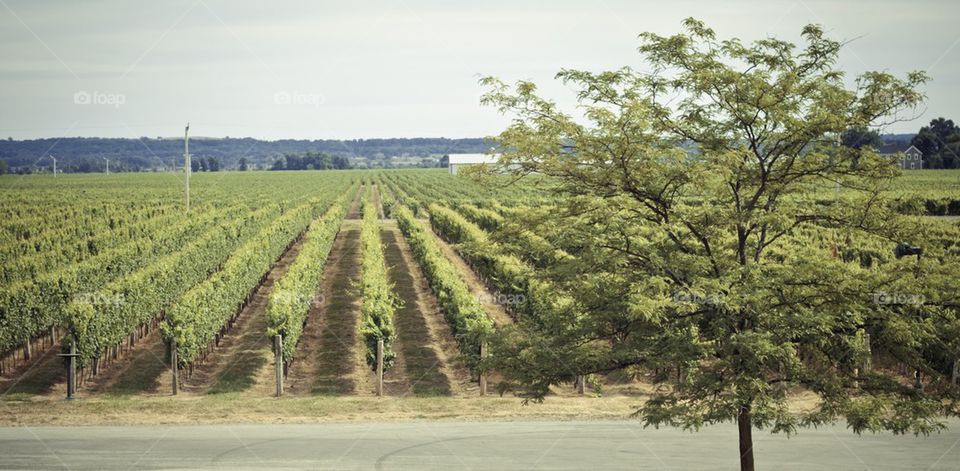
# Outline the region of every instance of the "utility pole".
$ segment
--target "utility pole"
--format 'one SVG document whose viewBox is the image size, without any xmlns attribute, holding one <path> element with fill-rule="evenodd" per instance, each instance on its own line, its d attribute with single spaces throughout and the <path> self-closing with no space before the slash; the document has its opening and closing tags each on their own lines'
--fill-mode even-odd
<svg viewBox="0 0 960 471">
<path fill-rule="evenodd" d="M 106 166 L 106 174 L 109 174 L 109 159 L 105 157 L 101 157 L 105 160 Z"/>
<path fill-rule="evenodd" d="M 188 135 L 189 131 L 189 122 L 188 122 L 185 129 L 184 147 L 185 171 L 186 209 L 188 212 L 190 208 L 190 186 L 191 164 L 189 149 L 189 139 Z"/>
<path fill-rule="evenodd" d="M 49 154 L 48 153 L 49 157 L 53 160 L 53 174 L 55 179 L 57 175 L 57 167 L 56 169 L 57 160 L 53 155 Z"/>
</svg>

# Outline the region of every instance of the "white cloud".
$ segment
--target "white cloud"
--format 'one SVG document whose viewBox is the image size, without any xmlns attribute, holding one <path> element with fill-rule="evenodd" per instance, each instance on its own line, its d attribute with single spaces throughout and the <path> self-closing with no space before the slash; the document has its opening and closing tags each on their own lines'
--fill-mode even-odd
<svg viewBox="0 0 960 471">
<path fill-rule="evenodd" d="M 76 120 L 75 133 L 100 136 L 173 135 L 189 119 L 200 134 L 284 138 L 329 138 L 427 136 L 478 136 L 498 133 L 507 119 L 476 105 L 478 74 L 494 74 L 507 80 L 534 79 L 548 93 L 566 96 L 552 78 L 557 69 L 571 67 L 598 70 L 639 64 L 636 34 L 642 31 L 675 33 L 684 17 L 697 15 L 723 36 L 735 35 L 747 40 L 773 35 L 795 40 L 804 23 L 819 22 L 837 39 L 856 39 L 844 54 L 841 65 L 851 73 L 874 69 L 902 72 L 930 67 L 960 36 L 951 24 L 960 9 L 953 1 L 928 2 L 922 6 L 906 0 L 871 2 L 784 1 L 694 2 L 634 2 L 606 0 L 595 2 L 493 2 L 471 3 L 420 1 L 366 3 L 297 1 L 284 3 L 219 1 L 133 2 L 116 0 L 93 2 L 5 1 L 20 19 L 0 8 L 0 97 L 6 113 L 0 114 L 0 136 L 25 137 L 56 136 Z M 960 77 L 959 45 L 935 64 L 925 120 L 941 115 L 957 118 L 960 97 L 952 90 Z M 79 89 L 125 94 L 126 102 L 120 109 L 76 109 L 70 97 Z M 314 107 L 282 107 L 272 101 L 279 90 L 324 96 L 323 105 Z M 921 123 L 904 123 L 893 131 L 914 131 Z"/>
</svg>

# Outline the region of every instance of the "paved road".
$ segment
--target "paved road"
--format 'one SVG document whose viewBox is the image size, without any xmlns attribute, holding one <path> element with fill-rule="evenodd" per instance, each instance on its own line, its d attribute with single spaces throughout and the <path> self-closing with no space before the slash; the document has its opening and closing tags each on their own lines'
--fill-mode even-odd
<svg viewBox="0 0 960 471">
<path fill-rule="evenodd" d="M 632 422 L 395 422 L 297 425 L 71 427 L 0 428 L 0 468 L 28 469 L 289 468 L 332 469 L 481 469 L 485 471 L 507 469 L 737 469 L 736 429 L 732 426 L 712 426 L 695 434 L 669 429 L 645 429 Z M 758 469 L 960 469 L 960 421 L 953 421 L 949 432 L 925 438 L 884 435 L 855 436 L 840 426 L 803 431 L 793 438 L 756 432 Z"/>
</svg>

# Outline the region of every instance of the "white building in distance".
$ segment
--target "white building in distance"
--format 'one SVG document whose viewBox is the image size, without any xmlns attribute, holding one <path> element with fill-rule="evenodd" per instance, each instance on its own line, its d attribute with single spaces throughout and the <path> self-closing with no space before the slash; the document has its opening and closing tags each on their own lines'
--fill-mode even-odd
<svg viewBox="0 0 960 471">
<path fill-rule="evenodd" d="M 923 159 L 922 161 L 923 153 L 919 149 L 912 145 L 908 149 L 903 152 L 903 156 L 901 162 L 902 169 L 908 170 L 921 169 L 923 168 Z"/>
<path fill-rule="evenodd" d="M 495 154 L 468 153 L 470 154 L 448 154 L 448 169 L 450 173 L 454 175 L 458 173 L 458 168 L 465 166 L 481 164 L 496 165 L 500 155 Z"/>
</svg>

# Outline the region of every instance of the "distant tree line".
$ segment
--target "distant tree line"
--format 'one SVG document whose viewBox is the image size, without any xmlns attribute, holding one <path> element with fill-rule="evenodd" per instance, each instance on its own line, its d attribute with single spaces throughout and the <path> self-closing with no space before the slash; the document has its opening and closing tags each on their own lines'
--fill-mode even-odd
<svg viewBox="0 0 960 471">
<path fill-rule="evenodd" d="M 204 171 L 211 172 L 221 171 L 221 165 L 219 161 L 216 157 L 191 157 L 191 172 L 202 172 Z"/>
<path fill-rule="evenodd" d="M 195 158 L 215 158 L 221 170 L 236 170 L 260 168 L 271 168 L 275 161 L 284 160 L 287 155 L 311 152 L 352 159 L 364 159 L 369 166 L 384 167 L 394 166 L 393 160 L 398 157 L 422 158 L 434 162 L 443 155 L 451 153 L 476 153 L 488 151 L 492 144 L 481 138 L 450 139 L 444 138 L 365 139 L 351 140 L 289 140 L 267 141 L 250 138 L 191 138 L 190 149 Z M 0 160 L 6 163 L 10 172 L 30 173 L 40 171 L 50 171 L 52 161 L 45 155 L 52 154 L 58 159 L 58 170 L 66 172 L 105 172 L 103 157 L 110 160 L 110 171 L 134 171 L 167 170 L 183 167 L 183 143 L 181 138 L 142 137 L 137 139 L 71 137 L 59 139 L 55 138 L 24 140 L 0 139 Z"/>
<path fill-rule="evenodd" d="M 280 158 L 274 161 L 269 170 L 318 170 L 341 169 L 348 169 L 352 167 L 348 158 L 341 156 L 332 156 L 327 154 L 316 152 L 306 152 L 302 154 L 287 154 Z"/>
</svg>

